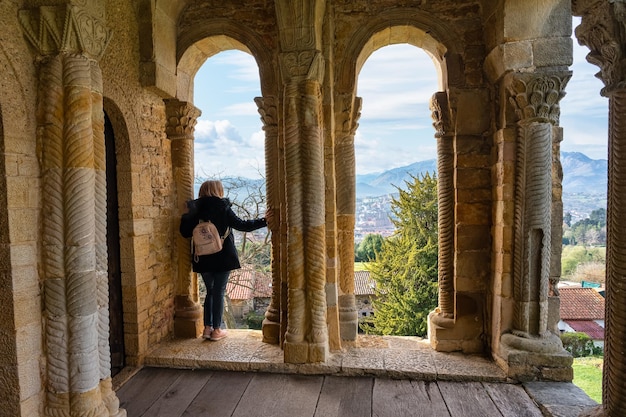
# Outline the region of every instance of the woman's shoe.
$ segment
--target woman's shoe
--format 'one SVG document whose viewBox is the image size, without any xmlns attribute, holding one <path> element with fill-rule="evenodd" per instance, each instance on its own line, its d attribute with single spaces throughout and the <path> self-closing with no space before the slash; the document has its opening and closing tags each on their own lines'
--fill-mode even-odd
<svg viewBox="0 0 626 417">
<path fill-rule="evenodd" d="M 213 328 L 211 327 L 205 327 L 204 332 L 203 330 L 202 338 L 207 340 L 211 339 L 211 336 L 213 332 Z"/>
<path fill-rule="evenodd" d="M 215 328 L 211 334 L 210 340 L 215 341 L 217 341 L 227 337 L 227 332 L 218 328 Z"/>
</svg>

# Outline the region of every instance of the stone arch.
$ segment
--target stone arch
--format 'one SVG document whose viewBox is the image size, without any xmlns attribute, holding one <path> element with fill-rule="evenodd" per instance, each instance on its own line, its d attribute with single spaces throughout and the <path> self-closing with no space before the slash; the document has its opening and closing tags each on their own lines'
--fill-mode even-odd
<svg viewBox="0 0 626 417">
<path fill-rule="evenodd" d="M 177 40 L 177 102 L 183 104 L 191 110 L 193 101 L 194 78 L 197 72 L 207 59 L 221 52 L 234 49 L 250 54 L 255 60 L 259 69 L 261 96 L 254 99 L 258 106 L 266 134 L 265 147 L 266 171 L 266 183 L 268 207 L 277 206 L 279 181 L 278 175 L 280 163 L 276 118 L 278 82 L 278 69 L 272 64 L 277 61 L 272 54 L 272 49 L 261 42 L 265 37 L 248 28 L 245 24 L 222 18 L 209 18 L 202 25 L 195 24 L 181 31 Z M 272 234 L 272 269 L 275 283 L 280 282 L 275 264 L 280 256 L 277 251 L 277 237 Z M 278 334 L 275 329 L 271 342 L 278 343 Z M 180 279 L 186 282 L 185 271 L 181 269 L 179 273 Z M 270 309 L 274 312 L 272 322 L 278 321 L 275 307 Z M 184 28 L 185 11 L 180 20 L 179 25 Z M 271 302 L 276 303 L 279 297 L 274 293 Z M 189 299 L 197 299 L 197 294 L 190 294 Z M 199 112 L 194 108 L 195 117 L 199 117 Z M 184 262 L 179 260 L 179 270 Z M 183 148 L 177 148 L 178 154 Z M 193 136 L 193 128 L 189 134 Z M 189 162 L 193 169 L 193 161 Z M 196 13 L 190 12 L 196 18 Z M 189 302 L 185 304 L 197 304 Z"/>
<path fill-rule="evenodd" d="M 443 90 L 449 82 L 448 77 L 450 66 L 462 67 L 458 53 L 460 35 L 451 27 L 434 16 L 419 10 L 411 9 L 395 9 L 380 14 L 368 24 L 362 26 L 347 44 L 349 45 L 344 55 L 343 61 L 339 63 L 339 77 L 337 81 L 337 88 L 341 91 L 349 91 L 352 85 L 356 85 L 356 79 L 362 66 L 370 55 L 379 48 L 393 44 L 402 43 L 408 43 L 424 50 L 432 59 L 440 75 L 440 89 Z"/>
<path fill-rule="evenodd" d="M 343 60 L 339 64 L 336 88 L 342 108 L 337 111 L 335 156 L 337 177 L 337 214 L 340 236 L 349 236 L 353 231 L 348 230 L 354 220 L 345 220 L 354 215 L 354 185 L 340 179 L 354 176 L 354 154 L 353 137 L 361 101 L 355 94 L 358 74 L 366 59 L 377 49 L 393 44 L 407 43 L 422 49 L 431 57 L 439 76 L 439 91 L 432 98 L 431 105 L 438 156 L 439 240 L 439 306 L 430 316 L 429 327 L 452 329 L 460 316 L 464 316 L 461 333 L 450 330 L 444 339 L 436 332 L 430 332 L 431 343 L 437 350 L 479 352 L 485 348 L 481 338 L 485 307 L 483 303 L 484 293 L 459 293 L 455 289 L 457 279 L 455 265 L 461 252 L 461 258 L 470 258 L 474 253 L 489 254 L 488 238 L 480 245 L 467 239 L 465 235 L 481 233 L 489 237 L 488 215 L 489 209 L 491 203 L 489 193 L 481 192 L 479 198 L 460 197 L 474 194 L 472 188 L 488 191 L 490 186 L 489 170 L 480 164 L 463 166 L 455 163 L 455 153 L 480 157 L 483 161 L 490 157 L 484 132 L 488 130 L 488 112 L 480 106 L 487 102 L 488 92 L 466 77 L 462 51 L 464 36 L 448 24 L 429 14 L 418 10 L 397 9 L 382 13 L 356 31 L 347 45 Z M 339 272 L 342 294 L 352 294 L 354 273 L 345 258 L 340 255 L 342 268 Z M 477 108 L 482 117 L 466 114 L 459 124 L 455 108 L 462 103 L 467 108 L 470 102 L 481 103 Z M 463 177 L 481 178 L 479 185 L 465 183 L 459 186 L 455 180 L 460 169 L 470 174 Z M 463 276 L 464 280 L 486 280 L 489 270 L 480 270 L 471 277 Z M 340 309 L 351 308 L 351 302 L 342 302 L 339 298 Z M 458 227 L 457 213 L 462 213 L 464 224 Z M 455 247 L 457 233 L 465 239 Z M 353 247 L 354 241 L 339 245 Z M 457 188 L 466 188 L 457 194 Z M 457 142 L 458 136 L 463 142 Z"/>
<path fill-rule="evenodd" d="M 271 65 L 274 61 L 269 49 L 261 43 L 259 35 L 245 26 L 226 19 L 215 19 L 200 25 L 196 25 L 180 34 L 177 41 L 177 100 L 193 102 L 193 80 L 197 71 L 208 58 L 220 52 L 233 49 L 248 53 L 257 61 L 261 83 L 261 91 L 263 95 L 276 95 L 272 88 L 276 88 L 278 77 L 276 68 Z"/>
</svg>

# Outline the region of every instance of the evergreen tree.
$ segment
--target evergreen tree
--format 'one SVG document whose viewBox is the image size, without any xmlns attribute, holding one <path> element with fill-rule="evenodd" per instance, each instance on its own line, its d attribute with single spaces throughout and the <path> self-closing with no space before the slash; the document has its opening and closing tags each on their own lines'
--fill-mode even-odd
<svg viewBox="0 0 626 417">
<path fill-rule="evenodd" d="M 358 262 L 369 262 L 375 260 L 377 254 L 381 249 L 384 238 L 379 234 L 367 234 L 364 239 L 357 247 L 355 253 L 355 260 Z"/>
<path fill-rule="evenodd" d="M 400 195 L 392 201 L 393 220 L 396 230 L 394 235 L 384 240 L 380 251 L 375 261 L 369 267 L 372 278 L 376 281 L 375 296 L 373 300 L 374 316 L 364 325 L 364 330 L 369 333 L 381 334 L 425 336 L 427 331 L 427 315 L 437 306 L 438 280 L 437 264 L 438 250 L 437 233 L 438 229 L 437 214 L 437 181 L 435 175 L 425 174 L 422 178 L 412 177 L 413 182 L 405 182 L 407 190 L 398 189 Z"/>
</svg>

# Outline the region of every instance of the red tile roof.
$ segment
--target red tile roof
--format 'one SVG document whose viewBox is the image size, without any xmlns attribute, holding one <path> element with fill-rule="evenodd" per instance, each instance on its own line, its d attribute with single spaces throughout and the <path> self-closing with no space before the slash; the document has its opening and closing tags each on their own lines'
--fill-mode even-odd
<svg viewBox="0 0 626 417">
<path fill-rule="evenodd" d="M 232 271 L 227 284 L 226 291 L 231 300 L 247 300 L 258 297 L 263 298 L 269 298 L 272 294 L 272 279 L 271 274 L 266 274 L 244 266 L 243 268 Z"/>
<path fill-rule="evenodd" d="M 243 268 L 231 272 L 228 283 L 227 282 L 226 292 L 231 300 L 248 300 L 252 298 L 253 291 L 256 278 L 256 273 L 253 269 Z"/>
<path fill-rule="evenodd" d="M 355 271 L 355 295 L 373 295 L 374 293 L 375 282 L 370 276 L 370 271 Z"/>
<path fill-rule="evenodd" d="M 578 332 L 582 332 L 586 334 L 593 340 L 604 340 L 604 328 L 597 323 L 593 321 L 581 320 L 569 320 L 565 321 L 571 328 Z"/>
<path fill-rule="evenodd" d="M 605 300 L 594 288 L 560 288 L 560 313 L 561 319 L 565 321 L 574 320 L 604 320 L 605 306 Z"/>
</svg>

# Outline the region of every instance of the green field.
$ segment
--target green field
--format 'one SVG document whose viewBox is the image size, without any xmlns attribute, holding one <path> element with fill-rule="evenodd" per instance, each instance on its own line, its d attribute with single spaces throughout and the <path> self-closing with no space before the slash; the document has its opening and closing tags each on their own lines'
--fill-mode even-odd
<svg viewBox="0 0 626 417">
<path fill-rule="evenodd" d="M 573 383 L 582 389 L 587 395 L 598 403 L 602 403 L 602 370 L 603 358 L 601 357 L 595 356 L 593 357 L 587 357 L 575 358 L 573 364 L 574 376 Z"/>
<path fill-rule="evenodd" d="M 367 270 L 366 267 L 367 263 L 363 262 L 355 262 L 354 265 L 354 270 L 357 271 L 363 271 Z"/>
</svg>

